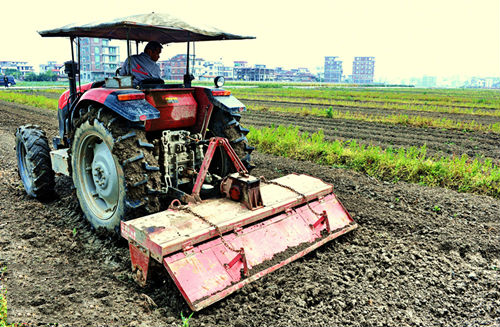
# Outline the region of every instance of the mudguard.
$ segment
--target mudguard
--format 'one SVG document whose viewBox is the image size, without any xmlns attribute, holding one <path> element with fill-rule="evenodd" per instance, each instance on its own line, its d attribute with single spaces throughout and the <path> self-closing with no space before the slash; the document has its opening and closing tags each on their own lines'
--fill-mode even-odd
<svg viewBox="0 0 500 327">
<path fill-rule="evenodd" d="M 240 101 L 235 97 L 231 95 L 219 96 L 215 96 L 212 94 L 212 90 L 221 90 L 223 89 L 218 89 L 206 88 L 205 91 L 208 97 L 215 106 L 218 107 L 224 111 L 231 113 L 234 113 L 246 111 L 246 106 Z"/>
<path fill-rule="evenodd" d="M 76 108 L 80 108 L 89 104 L 89 102 L 96 102 L 102 104 L 126 119 L 130 121 L 138 121 L 143 120 L 156 119 L 160 117 L 160 112 L 145 100 L 140 100 L 118 101 L 117 95 L 122 94 L 142 93 L 141 91 L 130 89 L 120 90 L 114 89 L 92 88 L 94 83 L 87 83 L 78 88 L 78 92 L 84 92 L 79 100 Z M 60 96 L 58 103 L 59 136 L 62 140 L 70 128 L 71 115 L 69 105 L 69 89 Z"/>
<path fill-rule="evenodd" d="M 135 122 L 160 118 L 160 112 L 144 99 L 138 100 L 118 101 L 118 95 L 123 94 L 142 94 L 142 91 L 131 89 L 125 89 L 121 90 L 113 89 L 95 88 L 97 89 L 90 89 L 82 95 L 77 106 L 77 108 L 81 107 L 84 103 L 88 103 L 88 101 L 97 102 L 102 104 L 127 120 Z"/>
</svg>

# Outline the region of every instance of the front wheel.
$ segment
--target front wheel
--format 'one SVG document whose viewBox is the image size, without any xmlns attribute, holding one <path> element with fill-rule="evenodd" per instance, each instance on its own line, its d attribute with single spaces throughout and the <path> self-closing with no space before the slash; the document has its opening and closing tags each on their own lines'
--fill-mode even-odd
<svg viewBox="0 0 500 327">
<path fill-rule="evenodd" d="M 43 198 L 53 194 L 54 188 L 54 173 L 51 166 L 50 155 L 50 148 L 45 133 L 39 126 L 33 125 L 25 125 L 18 128 L 15 133 L 16 141 L 16 153 L 18 168 L 18 172 L 24 187 L 28 195 L 37 198 Z"/>
</svg>

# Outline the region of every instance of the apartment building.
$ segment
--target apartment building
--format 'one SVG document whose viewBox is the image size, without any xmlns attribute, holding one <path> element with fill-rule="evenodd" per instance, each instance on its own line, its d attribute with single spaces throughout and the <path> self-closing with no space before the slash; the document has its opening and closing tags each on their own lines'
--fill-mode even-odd
<svg viewBox="0 0 500 327">
<path fill-rule="evenodd" d="M 343 78 L 343 72 L 342 61 L 338 60 L 336 56 L 325 56 L 324 73 L 324 81 L 328 83 L 341 83 Z"/>
<path fill-rule="evenodd" d="M 275 81 L 275 69 L 268 68 L 264 65 L 256 65 L 253 67 L 234 67 L 234 75 L 235 79 L 239 80 L 250 81 Z"/>
<path fill-rule="evenodd" d="M 353 62 L 352 75 L 352 82 L 358 84 L 368 84 L 373 83 L 374 79 L 374 75 L 375 59 L 374 57 L 355 57 Z"/>
<path fill-rule="evenodd" d="M 167 62 L 169 63 L 170 69 L 170 78 L 167 79 L 176 80 L 183 80 L 183 77 L 186 72 L 186 64 L 187 55 L 185 54 L 177 54 L 169 60 Z"/>
<path fill-rule="evenodd" d="M 7 70 L 15 70 L 19 71 L 21 76 L 26 76 L 26 74 L 35 72 L 33 66 L 28 64 L 28 62 L 20 61 L 0 61 L 0 74 L 5 74 Z"/>
<path fill-rule="evenodd" d="M 119 47 L 111 45 L 109 40 L 96 38 L 80 38 L 80 76 L 82 81 L 88 81 L 103 80 L 105 77 L 114 76 L 118 68 L 120 68 L 120 56 Z"/>
<path fill-rule="evenodd" d="M 49 61 L 45 64 L 40 64 L 39 67 L 40 73 L 51 72 L 52 72 L 58 76 L 58 78 L 64 77 L 66 76 L 64 70 L 64 64 L 60 63 L 58 63 L 55 61 Z"/>
</svg>

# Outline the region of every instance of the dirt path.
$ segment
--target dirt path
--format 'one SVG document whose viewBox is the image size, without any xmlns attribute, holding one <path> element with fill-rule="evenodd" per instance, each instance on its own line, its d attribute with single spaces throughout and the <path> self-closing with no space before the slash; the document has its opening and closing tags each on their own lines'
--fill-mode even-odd
<svg viewBox="0 0 500 327">
<path fill-rule="evenodd" d="M 489 197 L 462 194 L 447 190 L 400 183 L 392 184 L 381 182 L 355 172 L 257 154 L 255 160 L 258 166 L 254 174 L 273 178 L 293 171 L 317 176 L 334 185 L 337 195 L 360 226 L 358 230 L 330 243 L 311 254 L 251 284 L 215 305 L 193 315 L 189 326 L 323 326 L 327 325 L 370 326 L 491 326 L 500 324 L 500 291 L 498 270 L 500 266 L 499 221 L 500 201 Z M 168 276 L 160 271 L 153 271 L 150 286 L 140 289 L 131 279 L 127 247 L 124 243 L 98 237 L 83 219 L 69 178 L 57 178 L 57 197 L 44 204 L 26 196 L 16 174 L 13 132 L 18 125 L 27 122 L 41 124 L 52 135 L 56 133 L 57 124 L 54 112 L 0 103 L 0 261 L 8 265 L 7 280 L 10 321 L 70 325 L 152 326 L 181 325 L 180 313 L 189 314 L 187 306 Z M 246 122 L 254 118 L 245 116 Z"/>
</svg>

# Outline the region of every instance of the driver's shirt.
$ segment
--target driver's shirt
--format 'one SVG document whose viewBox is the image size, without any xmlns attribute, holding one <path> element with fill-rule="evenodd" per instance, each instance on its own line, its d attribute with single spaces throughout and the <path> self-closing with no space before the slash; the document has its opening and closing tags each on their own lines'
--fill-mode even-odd
<svg viewBox="0 0 500 327">
<path fill-rule="evenodd" d="M 121 68 L 119 72 L 120 75 L 131 75 L 133 76 L 133 86 L 135 87 L 142 81 L 146 79 L 156 78 L 159 79 L 161 78 L 160 73 L 160 68 L 156 62 L 152 60 L 148 54 L 142 52 L 141 54 L 137 55 L 130 56 L 124 63 Z M 129 66 L 129 58 L 131 61 L 131 65 Z M 129 68 L 131 69 L 132 74 L 130 74 Z"/>
</svg>

